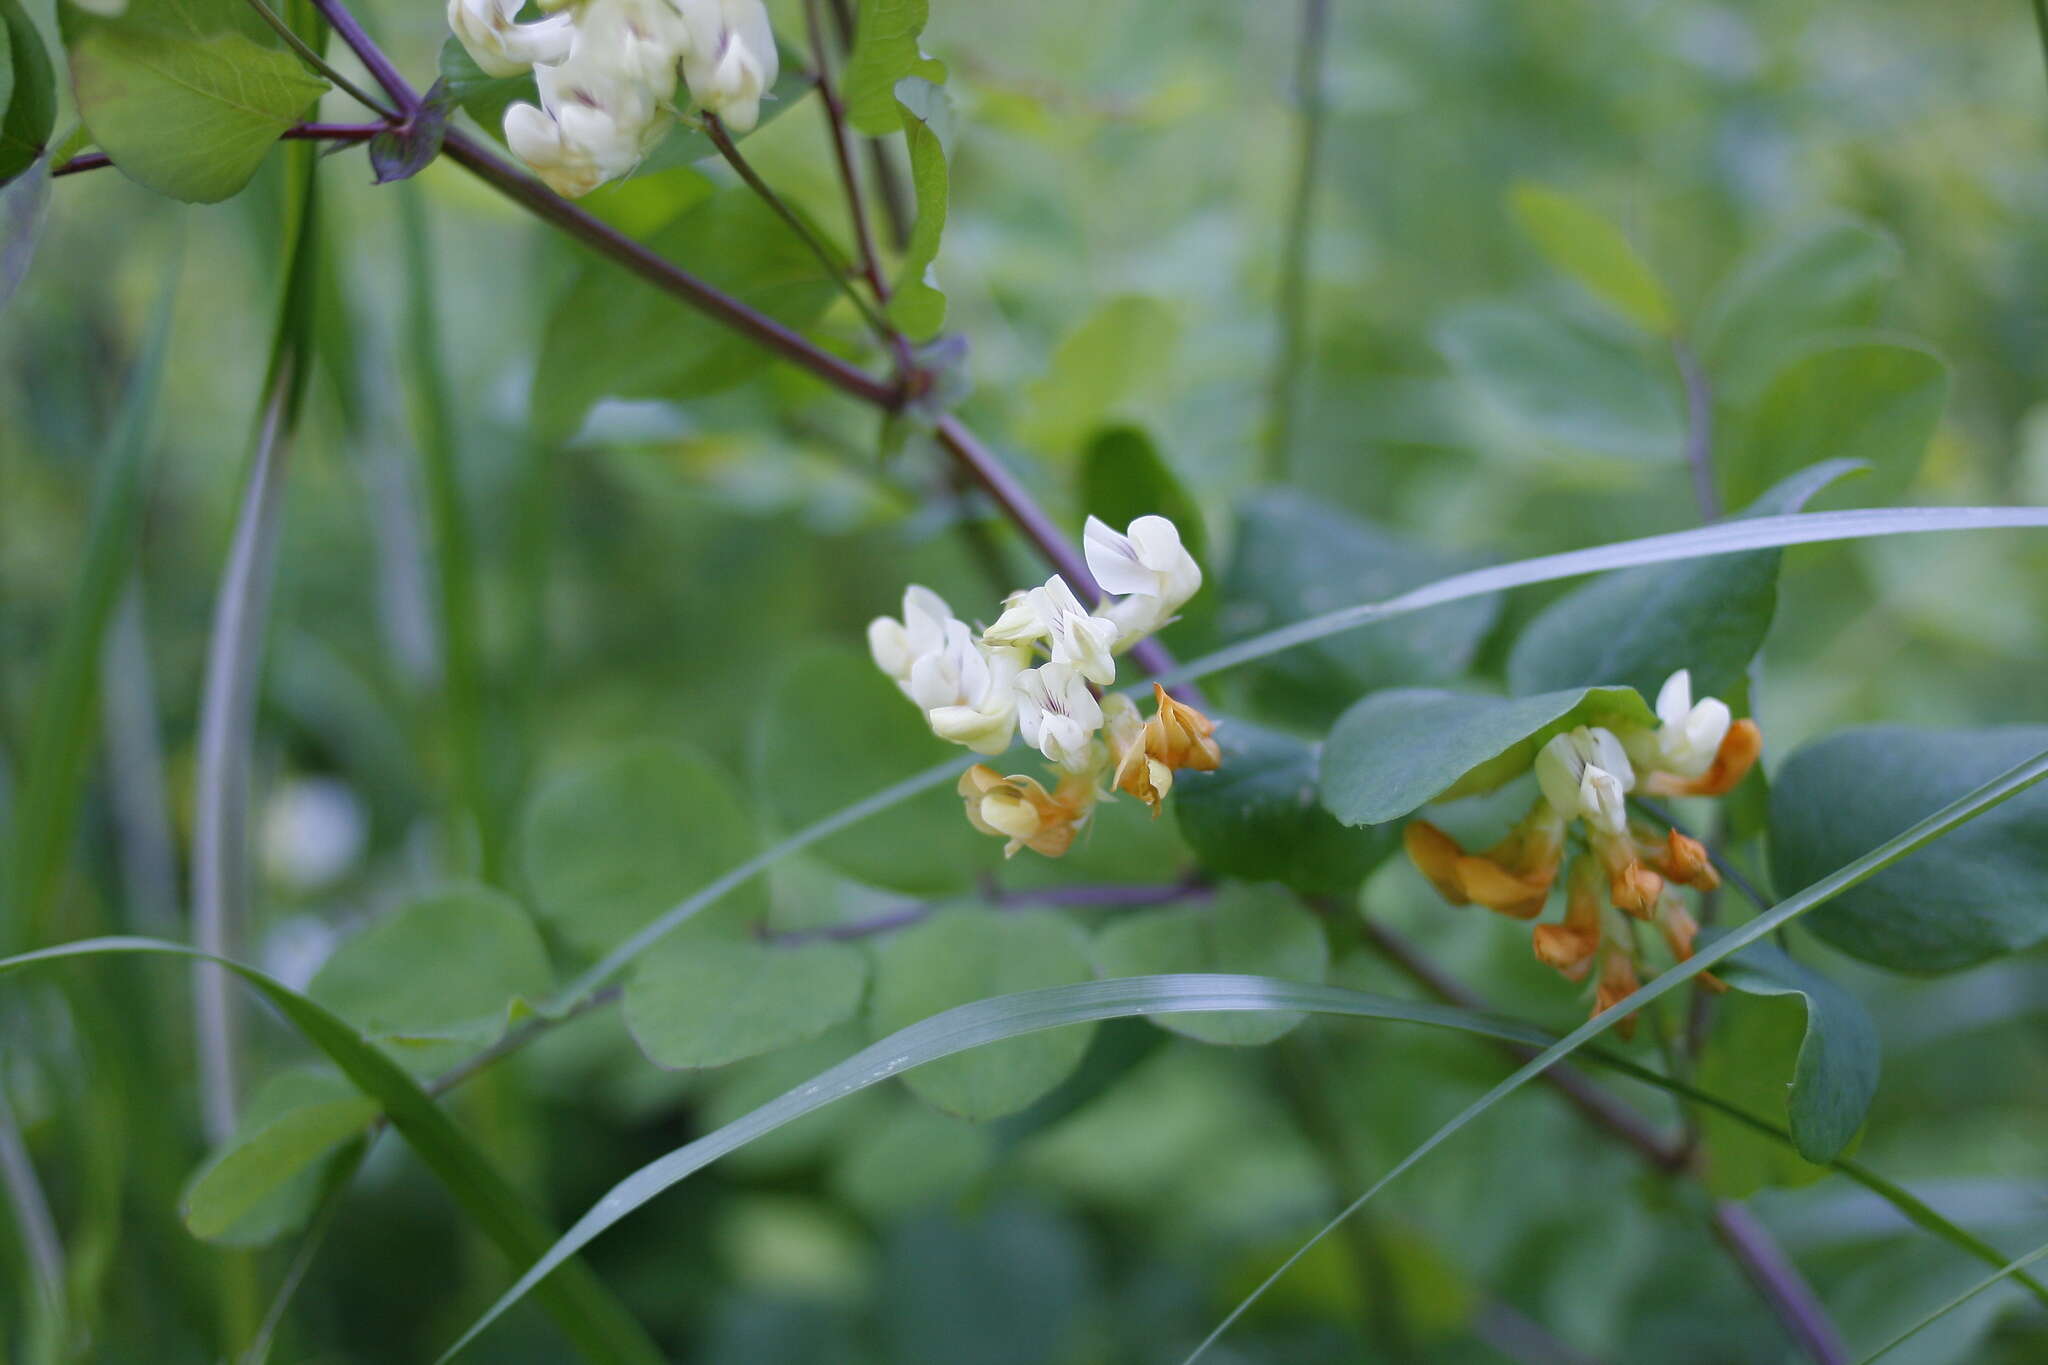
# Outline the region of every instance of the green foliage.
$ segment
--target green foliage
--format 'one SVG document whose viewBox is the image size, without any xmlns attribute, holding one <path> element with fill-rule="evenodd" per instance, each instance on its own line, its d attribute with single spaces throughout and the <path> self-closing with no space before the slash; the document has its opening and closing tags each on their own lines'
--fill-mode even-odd
<svg viewBox="0 0 2048 1365">
<path fill-rule="evenodd" d="M 183 1198 L 183 1220 L 194 1237 L 228 1246 L 260 1246 L 302 1228 L 320 1196 L 327 1159 L 361 1138 L 380 1108 L 335 1072 L 311 1067 L 282 1071 L 267 1079 L 250 1099 L 235 1136 L 196 1173 Z"/>
<path fill-rule="evenodd" d="M 539 789 L 525 813 L 520 851 L 538 912 L 553 933 L 577 951 L 596 956 L 615 946 L 756 850 L 754 825 L 724 775 L 703 758 L 679 745 L 647 740 L 614 749 L 578 765 Z M 758 888 L 743 888 L 724 899 L 717 913 L 729 922 L 751 923 L 765 913 L 765 900 Z"/>
<path fill-rule="evenodd" d="M 1099 972 L 1105 977 L 1230 972 L 1315 983 L 1324 980 L 1330 952 L 1321 923 L 1281 887 L 1234 883 L 1221 889 L 1208 903 L 1155 910 L 1115 921 L 1096 935 L 1091 952 Z M 1206 1043 L 1249 1046 L 1269 1044 L 1291 1031 L 1301 1022 L 1302 1015 L 1281 1012 L 1257 1015 L 1162 1015 L 1154 1019 L 1160 1026 Z"/>
<path fill-rule="evenodd" d="M 873 137 L 895 132 L 902 124 L 905 107 L 898 103 L 899 81 L 915 76 L 939 85 L 948 77 L 944 64 L 924 54 L 919 42 L 927 20 L 927 0 L 859 0 L 856 23 L 857 41 L 841 75 L 841 91 L 852 127 Z"/>
<path fill-rule="evenodd" d="M 573 436 L 590 408 L 601 398 L 684 398 L 732 387 L 757 373 L 769 361 L 766 352 L 738 341 L 721 324 L 658 293 L 614 265 L 593 261 L 583 268 L 553 308 L 539 362 L 547 382 L 535 386 L 533 419 L 543 439 L 557 443 Z M 714 286 L 790 328 L 803 329 L 817 320 L 838 294 L 837 283 L 795 233 L 745 187 L 736 187 L 713 192 L 648 238 L 647 245 L 658 254 L 683 262 Z"/>
<path fill-rule="evenodd" d="M 1345 712 L 1329 735 L 1322 757 L 1322 805 L 1345 825 L 1374 825 L 1396 820 L 1433 801 L 1449 800 L 1493 790 L 1529 769 L 1538 751 L 1551 737 L 1583 725 L 1614 729 L 1654 727 L 1655 717 L 1636 690 L 1622 687 L 1580 687 L 1511 699 L 1427 689 L 1394 689 L 1369 695 Z"/>
<path fill-rule="evenodd" d="M 1599 578 L 1550 604 L 1523 629 L 1508 660 L 1508 678 L 1515 692 L 1528 693 L 1602 683 L 1629 686 L 1650 698 L 1675 669 L 1690 668 L 1695 696 L 1718 696 L 1740 706 L 1747 698 L 1749 666 L 1764 643 L 1776 611 L 1781 551 L 1770 550 L 1624 571 Z M 1818 464 L 1785 480 L 1745 509 L 1743 516 L 1779 515 L 1799 511 L 1812 495 L 1857 467 L 1846 459 Z"/>
<path fill-rule="evenodd" d="M 1792 360 L 1772 380 L 1719 461 L 1724 495 L 1738 503 L 1761 495 L 1768 484 L 1790 469 L 1833 457 L 1858 460 L 1873 470 L 1868 484 L 1859 491 L 1876 504 L 1894 499 L 1915 475 L 1945 408 L 1949 387 L 1948 367 L 1937 355 L 1920 345 L 1877 339 L 1859 339 L 1821 346 Z"/>
<path fill-rule="evenodd" d="M 0 0 L 0 186 L 14 179 L 40 159 L 50 137 L 56 116 L 56 74 L 40 35 L 18 0 Z"/>
<path fill-rule="evenodd" d="M 1744 995 L 1719 1001 L 1714 1030 L 1700 1058 L 1697 1081 L 1702 1090 L 1780 1123 L 1785 1122 L 1788 1091 L 1786 1078 L 1795 1073 L 1801 1045 L 1802 1011 L 1795 1002 Z M 1709 1189 L 1720 1198 L 1745 1199 L 1765 1188 L 1806 1186 L 1824 1178 L 1827 1170 L 1804 1159 L 1798 1150 L 1714 1109 L 1702 1113 L 1700 1123 L 1705 1152 L 1704 1175 Z"/>
<path fill-rule="evenodd" d="M 1215 738 L 1224 760 L 1215 772 L 1186 771 L 1177 775 L 1171 801 L 1182 834 L 1206 870 L 1221 876 L 1282 882 L 1308 894 L 1348 894 L 1399 845 L 1394 830 L 1351 830 L 1340 825 L 1319 800 L 1321 746 L 1241 720 L 1221 718 Z"/>
<path fill-rule="evenodd" d="M 1520 226 L 1554 266 L 1570 275 L 1623 317 L 1652 333 L 1669 333 L 1674 325 L 1673 310 L 1656 276 L 1615 224 L 1583 201 L 1546 186 L 1525 184 L 1515 187 L 1509 199 Z"/>
<path fill-rule="evenodd" d="M 645 955 L 628 983 L 625 999 L 626 1019 L 636 1041 L 654 1064 L 673 1069 L 716 1067 L 806 1041 L 856 1013 L 867 978 L 867 958 L 854 947 L 825 941 L 786 946 L 685 928 Z"/>
<path fill-rule="evenodd" d="M 1904 972 L 1949 972 L 2034 946 L 2048 936 L 2048 793 L 2036 788 L 1845 894 L 1810 922 L 1815 933 L 1843 951 L 1883 967 Z M 1846 731 L 1800 747 L 1780 767 L 1771 800 L 1770 851 L 1774 878 L 1793 886 L 1846 862 L 1851 853 L 1895 833 L 1931 807 L 1954 798 L 2017 762 L 2048 748 L 2048 728 L 2022 725 L 1948 733 L 1889 726 Z"/>
<path fill-rule="evenodd" d="M 1229 637 L 1242 637 L 1355 603 L 1378 601 L 1476 564 L 1472 558 L 1426 547 L 1333 510 L 1290 490 L 1273 490 L 1248 501 L 1241 510 L 1234 538 L 1234 553 L 1221 589 L 1220 623 Z M 1322 724 L 1364 692 L 1405 683 L 1446 681 L 1469 669 L 1498 612 L 1497 598 L 1483 597 L 1397 621 L 1354 630 L 1261 661 L 1252 690 L 1263 705 L 1287 717 Z"/>
<path fill-rule="evenodd" d="M 1047 372 L 1029 386 L 1021 436 L 1052 458 L 1067 458 L 1094 429 L 1115 419 L 1130 417 L 1129 404 L 1171 367 L 1181 325 L 1170 306 L 1148 295 L 1129 294 L 1110 298 L 1063 337 L 1052 354 Z"/>
<path fill-rule="evenodd" d="M 95 141 L 127 176 L 159 193 L 191 202 L 212 203 L 231 197 L 247 184 L 279 136 L 304 114 L 329 85 L 309 73 L 249 6 L 230 0 L 133 0 L 116 18 L 102 18 L 66 7 L 73 82 L 80 112 Z"/>
<path fill-rule="evenodd" d="M 1759 944 L 1750 946 L 1724 969 L 1721 977 L 1738 991 L 1757 997 L 1798 997 L 1805 1011 L 1804 1029 L 1786 1101 L 1790 1127 L 1799 1154 L 1811 1162 L 1826 1163 L 1846 1151 L 1865 1121 L 1878 1082 L 1880 1045 L 1874 1021 L 1858 999 L 1840 986 L 1775 949 Z M 1741 1065 L 1753 1073 L 1773 1074 L 1754 1057 L 1742 1059 Z M 1760 1106 L 1765 1114 L 1774 1114 L 1776 1106 Z"/>
<path fill-rule="evenodd" d="M 534 75 L 529 71 L 506 77 L 493 76 L 483 71 L 456 38 L 451 35 L 443 43 L 438 56 L 438 77 L 447 98 L 468 115 L 492 137 L 503 143 L 503 123 L 506 110 L 514 103 L 540 104 Z"/>
<path fill-rule="evenodd" d="M 1144 428 L 1113 425 L 1096 433 L 1088 442 L 1080 464 L 1079 497 L 1082 508 L 1120 531 L 1142 515 L 1162 515 L 1175 523 L 1185 547 L 1198 563 L 1207 563 L 1209 542 L 1201 511 L 1186 486 Z"/>
<path fill-rule="evenodd" d="M 777 819 L 791 830 L 808 825 L 885 786 L 930 767 L 947 753 L 919 713 L 868 660 L 842 649 L 817 649 L 798 658 L 769 697 L 760 730 L 755 773 Z M 944 894 L 964 888 L 1001 847 L 964 823 L 960 801 L 949 783 L 818 844 L 817 856 L 851 875 L 876 885 L 918 894 Z"/>
<path fill-rule="evenodd" d="M 1489 301 L 1451 311 L 1437 329 L 1436 342 L 1458 376 L 1496 422 L 1503 443 L 1554 460 L 1602 461 L 1622 467 L 1680 461 L 1685 421 L 1676 379 L 1668 364 L 1654 362 L 1636 343 L 1520 304 Z"/>
<path fill-rule="evenodd" d="M 508 897 L 481 887 L 457 887 L 425 895 L 373 921 L 338 947 L 308 986 L 308 994 L 379 1042 L 416 1074 L 443 1070 L 474 1049 L 495 1041 L 503 1031 L 510 1011 L 544 998 L 553 981 L 546 951 L 524 910 Z"/>
<path fill-rule="evenodd" d="M 1075 928 L 1054 915 L 956 909 L 943 912 L 883 944 L 877 953 L 870 1020 L 876 1034 L 890 1034 L 946 1009 L 992 996 L 1088 980 L 1092 973 L 1084 939 Z M 920 1097 L 946 1112 L 983 1121 L 1019 1111 L 1056 1086 L 1074 1069 L 1087 1049 L 1092 1025 L 1048 1030 L 938 1061 L 906 1076 L 906 1085 Z"/>
<path fill-rule="evenodd" d="M 949 97 L 942 89 L 926 81 L 911 78 L 897 94 L 917 214 L 904 250 L 887 316 L 910 338 L 924 342 L 937 334 L 945 323 L 946 297 L 937 284 L 933 269 L 946 225 L 950 195 L 948 159 L 953 133 L 953 114 Z"/>
<path fill-rule="evenodd" d="M 1840 221 L 1778 240 L 1755 252 L 1720 284 L 1705 308 L 1698 333 L 1701 357 L 1722 398 L 1741 407 L 1753 403 L 1780 372 L 1820 335 L 1868 327 L 1878 322 L 1885 302 L 1903 270 L 1902 252 L 1891 236 L 1865 225 Z M 1827 450 L 1823 456 L 1847 453 Z"/>
</svg>

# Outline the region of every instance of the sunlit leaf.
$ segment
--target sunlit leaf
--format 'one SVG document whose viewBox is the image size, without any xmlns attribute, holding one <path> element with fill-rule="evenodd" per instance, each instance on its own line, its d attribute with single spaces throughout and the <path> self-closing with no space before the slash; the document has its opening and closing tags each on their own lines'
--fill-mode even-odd
<svg viewBox="0 0 2048 1365">
<path fill-rule="evenodd" d="M 1671 307 L 1657 278 L 1616 225 L 1585 202 L 1548 186 L 1525 183 L 1514 188 L 1510 201 L 1520 226 L 1554 266 L 1568 273 L 1609 306 L 1639 326 L 1657 334 L 1670 331 L 1674 321 Z"/>
</svg>

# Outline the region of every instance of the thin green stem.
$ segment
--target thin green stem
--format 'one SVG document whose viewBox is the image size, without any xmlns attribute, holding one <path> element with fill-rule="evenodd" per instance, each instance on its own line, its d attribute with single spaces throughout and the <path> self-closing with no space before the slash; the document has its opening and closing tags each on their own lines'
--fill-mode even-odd
<svg viewBox="0 0 2048 1365">
<path fill-rule="evenodd" d="M 1307 350 L 1309 280 L 1313 218 L 1326 114 L 1324 65 L 1329 23 L 1329 0 L 1303 0 L 1294 79 L 1298 117 L 1297 162 L 1282 258 L 1278 308 L 1279 343 L 1270 384 L 1270 411 L 1266 448 L 1265 475 L 1270 482 L 1284 482 L 1289 475 Z"/>
<path fill-rule="evenodd" d="M 247 0 L 248 4 L 308 66 L 363 105 L 388 121 L 394 121 L 399 117 L 388 105 L 365 92 L 329 63 L 263 0 Z"/>
</svg>

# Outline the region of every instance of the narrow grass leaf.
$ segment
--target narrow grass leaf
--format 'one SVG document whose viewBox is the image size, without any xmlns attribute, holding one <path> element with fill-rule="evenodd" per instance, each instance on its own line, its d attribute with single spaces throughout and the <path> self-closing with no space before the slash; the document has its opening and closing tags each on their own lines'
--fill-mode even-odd
<svg viewBox="0 0 2048 1365">
<path fill-rule="evenodd" d="M 2011 1276 L 2017 1275 L 2028 1266 L 2048 1256 L 2048 1245 L 2043 1245 L 2004 1266 L 1992 1274 L 1985 1277 L 1918 1320 L 1874 1352 L 1863 1358 L 1858 1365 L 1870 1365 L 1951 1311 Z"/>
</svg>

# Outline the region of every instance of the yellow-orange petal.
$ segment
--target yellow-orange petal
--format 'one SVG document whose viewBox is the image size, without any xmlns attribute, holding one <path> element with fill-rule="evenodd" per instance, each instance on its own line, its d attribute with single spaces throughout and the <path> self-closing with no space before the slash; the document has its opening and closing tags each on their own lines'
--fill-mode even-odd
<svg viewBox="0 0 2048 1365">
<path fill-rule="evenodd" d="M 1461 906 L 1470 903 L 1458 871 L 1458 863 L 1463 854 L 1455 840 L 1430 823 L 1418 820 L 1408 823 L 1403 832 L 1404 848 L 1410 860 L 1448 903 Z"/>
<path fill-rule="evenodd" d="M 1719 797 L 1732 790 L 1747 774 L 1761 754 L 1761 731 L 1753 719 L 1745 718 L 1732 722 L 1708 771 L 1696 779 L 1682 779 L 1668 773 L 1653 773 L 1644 781 L 1645 790 L 1651 795 Z"/>
</svg>

